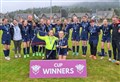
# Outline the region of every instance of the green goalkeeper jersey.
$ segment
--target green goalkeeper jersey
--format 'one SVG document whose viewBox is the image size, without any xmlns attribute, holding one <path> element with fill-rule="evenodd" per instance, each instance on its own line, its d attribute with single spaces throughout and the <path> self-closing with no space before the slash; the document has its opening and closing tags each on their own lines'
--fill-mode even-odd
<svg viewBox="0 0 120 82">
<path fill-rule="evenodd" d="M 56 48 L 55 41 L 59 39 L 58 38 L 54 36 L 40 36 L 38 32 L 37 36 L 39 39 L 44 40 L 46 44 L 45 48 L 49 50 L 56 50 Z M 54 47 L 53 48 L 53 46 L 54 46 Z"/>
</svg>

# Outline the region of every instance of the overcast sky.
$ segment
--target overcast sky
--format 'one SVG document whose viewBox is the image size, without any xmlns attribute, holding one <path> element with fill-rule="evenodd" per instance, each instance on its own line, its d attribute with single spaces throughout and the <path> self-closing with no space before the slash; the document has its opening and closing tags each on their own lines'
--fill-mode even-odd
<svg viewBox="0 0 120 82">
<path fill-rule="evenodd" d="M 74 4 L 80 2 L 111 2 L 110 0 L 0 0 L 2 1 L 0 5 L 1 6 L 0 9 L 2 13 L 11 12 L 9 11 L 21 10 L 19 9 L 23 10 L 28 8 L 32 8 L 45 7 L 50 7 L 50 2 L 52 1 L 52 6 L 56 5 L 61 6 L 66 5 L 66 6 Z M 112 1 L 119 2 L 119 0 L 112 0 Z"/>
</svg>

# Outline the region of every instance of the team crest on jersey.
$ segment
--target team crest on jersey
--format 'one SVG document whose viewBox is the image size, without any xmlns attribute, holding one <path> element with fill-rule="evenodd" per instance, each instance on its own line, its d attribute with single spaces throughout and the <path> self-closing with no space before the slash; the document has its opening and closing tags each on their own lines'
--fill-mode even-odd
<svg viewBox="0 0 120 82">
<path fill-rule="evenodd" d="M 5 42 L 6 41 L 3 41 L 3 45 Z"/>
</svg>

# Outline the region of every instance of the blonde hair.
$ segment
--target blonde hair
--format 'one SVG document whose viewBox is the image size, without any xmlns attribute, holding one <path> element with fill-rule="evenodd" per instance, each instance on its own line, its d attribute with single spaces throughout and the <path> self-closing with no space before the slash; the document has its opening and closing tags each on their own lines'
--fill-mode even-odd
<svg viewBox="0 0 120 82">
<path fill-rule="evenodd" d="M 64 31 L 59 31 L 59 33 L 63 33 L 64 35 Z"/>
</svg>

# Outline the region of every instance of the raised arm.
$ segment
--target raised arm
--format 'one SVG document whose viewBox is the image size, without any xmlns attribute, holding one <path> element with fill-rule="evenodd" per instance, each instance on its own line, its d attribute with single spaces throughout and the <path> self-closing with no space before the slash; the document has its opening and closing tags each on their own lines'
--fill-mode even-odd
<svg viewBox="0 0 120 82">
<path fill-rule="evenodd" d="M 40 36 L 38 32 L 37 34 L 37 38 L 38 38 L 42 40 L 46 40 L 46 36 Z"/>
<path fill-rule="evenodd" d="M 55 38 L 56 42 L 58 39 L 56 36 Z"/>
<path fill-rule="evenodd" d="M 67 27 L 66 26 L 65 31 L 70 30 L 73 26 L 73 25 L 69 23 Z"/>
<path fill-rule="evenodd" d="M 0 25 L 0 30 L 2 30 L 2 25 Z"/>
<path fill-rule="evenodd" d="M 52 28 L 55 28 L 56 27 L 56 23 L 51 23 Z"/>
<path fill-rule="evenodd" d="M 100 32 L 101 28 L 98 26 L 97 25 L 97 30 L 99 34 L 101 34 L 101 30 Z"/>
</svg>

